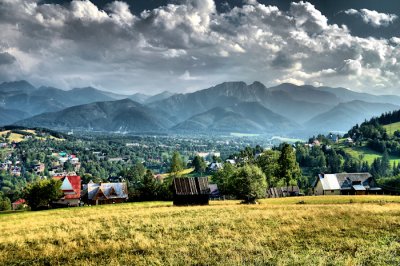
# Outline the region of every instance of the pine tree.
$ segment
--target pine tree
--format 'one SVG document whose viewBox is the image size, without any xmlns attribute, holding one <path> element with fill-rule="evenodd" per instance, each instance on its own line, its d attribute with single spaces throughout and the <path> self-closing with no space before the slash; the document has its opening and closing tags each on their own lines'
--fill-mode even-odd
<svg viewBox="0 0 400 266">
<path fill-rule="evenodd" d="M 207 166 L 203 158 L 198 155 L 196 155 L 192 162 L 192 164 L 195 170 L 194 171 L 201 174 L 205 172 Z"/>
<path fill-rule="evenodd" d="M 381 175 L 385 177 L 389 175 L 390 166 L 390 162 L 388 153 L 386 149 L 385 150 L 382 157 L 381 166 Z"/>
<path fill-rule="evenodd" d="M 170 171 L 171 176 L 176 177 L 178 177 L 180 172 L 183 170 L 183 162 L 180 154 L 178 153 L 180 152 L 175 151 L 173 154 L 170 167 Z"/>
<path fill-rule="evenodd" d="M 297 179 L 301 174 L 301 170 L 297 162 L 296 161 L 296 157 L 293 149 L 291 145 L 290 145 L 286 143 L 284 144 L 283 144 L 280 156 L 278 160 L 279 168 L 278 172 L 278 176 L 282 179 L 283 179 L 286 185 L 289 186 L 290 182 L 291 181 Z"/>
</svg>

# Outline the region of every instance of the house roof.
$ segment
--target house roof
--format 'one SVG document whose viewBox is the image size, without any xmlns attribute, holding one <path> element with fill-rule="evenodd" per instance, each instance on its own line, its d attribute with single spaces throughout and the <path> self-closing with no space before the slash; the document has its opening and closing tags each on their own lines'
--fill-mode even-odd
<svg viewBox="0 0 400 266">
<path fill-rule="evenodd" d="M 324 190 L 340 190 L 341 187 L 340 187 L 336 174 L 320 174 L 319 177 L 319 179 L 321 183 Z"/>
<path fill-rule="evenodd" d="M 122 182 L 120 183 L 93 183 L 93 182 L 87 184 L 88 195 L 88 199 L 90 200 L 94 200 L 98 199 L 100 200 L 111 199 L 118 199 L 122 198 L 127 199 L 128 197 L 128 193 L 127 184 Z"/>
<path fill-rule="evenodd" d="M 352 186 L 354 190 L 359 191 L 364 191 L 367 189 L 362 185 L 354 185 Z"/>
<path fill-rule="evenodd" d="M 12 203 L 13 204 L 17 205 L 26 203 L 26 200 L 24 199 L 18 199 L 18 200 Z"/>
<path fill-rule="evenodd" d="M 220 194 L 217 184 L 209 184 L 210 194 L 210 196 L 214 197 L 218 197 Z"/>
<path fill-rule="evenodd" d="M 210 193 L 210 189 L 208 183 L 208 178 L 206 177 L 188 177 L 186 178 L 174 178 L 173 183 L 173 187 L 176 194 L 177 195 L 197 195 L 208 194 Z"/>
<path fill-rule="evenodd" d="M 339 190 L 337 189 L 346 190 L 367 190 L 374 189 L 376 185 L 370 173 L 338 173 L 334 174 L 319 174 L 318 178 L 314 184 L 314 188 L 317 184 L 319 180 L 320 181 L 324 190 Z"/>
<path fill-rule="evenodd" d="M 79 176 L 55 176 L 52 178 L 57 179 L 62 181 L 61 189 L 64 193 L 64 199 L 79 199 L 81 196 L 81 177 Z"/>
</svg>

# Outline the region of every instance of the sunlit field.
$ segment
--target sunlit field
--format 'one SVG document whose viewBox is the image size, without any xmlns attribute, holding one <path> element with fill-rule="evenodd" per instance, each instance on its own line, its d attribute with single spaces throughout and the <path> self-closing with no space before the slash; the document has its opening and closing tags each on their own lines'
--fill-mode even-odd
<svg viewBox="0 0 400 266">
<path fill-rule="evenodd" d="M 0 265 L 7 265 L 196 265 L 385 265 L 400 265 L 400 197 L 388 196 L 321 196 L 263 200 L 257 205 L 242 205 L 237 201 L 212 201 L 210 206 L 174 207 L 168 202 L 134 203 L 33 212 L 25 212 L 0 214 Z"/>
</svg>

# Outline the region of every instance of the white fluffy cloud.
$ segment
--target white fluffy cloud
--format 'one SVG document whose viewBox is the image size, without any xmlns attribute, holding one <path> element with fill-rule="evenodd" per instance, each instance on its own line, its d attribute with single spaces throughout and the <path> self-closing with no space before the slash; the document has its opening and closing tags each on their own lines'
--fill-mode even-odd
<svg viewBox="0 0 400 266">
<path fill-rule="evenodd" d="M 256 0 L 248 1 L 241 7 L 235 7 L 219 14 L 213 0 L 186 0 L 142 12 L 135 16 L 126 2 L 116 1 L 109 4 L 102 10 L 88 0 L 74 0 L 67 5 L 45 4 L 38 0 L 0 0 L 0 80 L 26 79 L 38 85 L 50 85 L 65 88 L 90 85 L 121 92 L 131 93 L 135 91 L 154 92 L 166 90 L 183 91 L 203 88 L 228 80 L 260 81 L 270 86 L 283 82 L 292 82 L 298 84 L 322 84 L 328 86 L 341 86 L 378 93 L 392 93 L 399 87 L 400 54 L 399 50 L 400 38 L 395 36 L 389 40 L 353 36 L 345 25 L 330 24 L 327 18 L 309 2 L 292 3 L 288 11 L 281 10 L 277 7 L 260 4 Z M 395 19 L 392 15 L 381 14 L 374 11 L 348 10 L 348 14 L 367 14 L 371 25 L 383 25 Z"/>
<path fill-rule="evenodd" d="M 346 14 L 351 15 L 356 15 L 361 17 L 365 23 L 370 24 L 375 27 L 388 26 L 395 21 L 398 17 L 397 15 L 393 14 L 380 13 L 374 10 L 362 9 L 358 10 L 354 9 L 349 9 L 343 12 Z"/>
</svg>

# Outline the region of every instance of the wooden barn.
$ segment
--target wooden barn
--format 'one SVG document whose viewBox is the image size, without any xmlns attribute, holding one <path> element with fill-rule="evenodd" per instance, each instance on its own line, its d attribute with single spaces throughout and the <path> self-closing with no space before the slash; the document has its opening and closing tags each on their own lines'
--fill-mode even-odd
<svg viewBox="0 0 400 266">
<path fill-rule="evenodd" d="M 187 178 L 174 178 L 173 183 L 173 204 L 178 206 L 193 205 L 208 205 L 209 203 L 210 189 L 208 183 L 208 177 L 189 177 Z"/>
<path fill-rule="evenodd" d="M 270 198 L 278 198 L 283 197 L 298 196 L 303 195 L 300 191 L 298 186 L 290 186 L 286 187 L 273 187 L 268 189 L 267 192 L 267 197 Z"/>
</svg>

